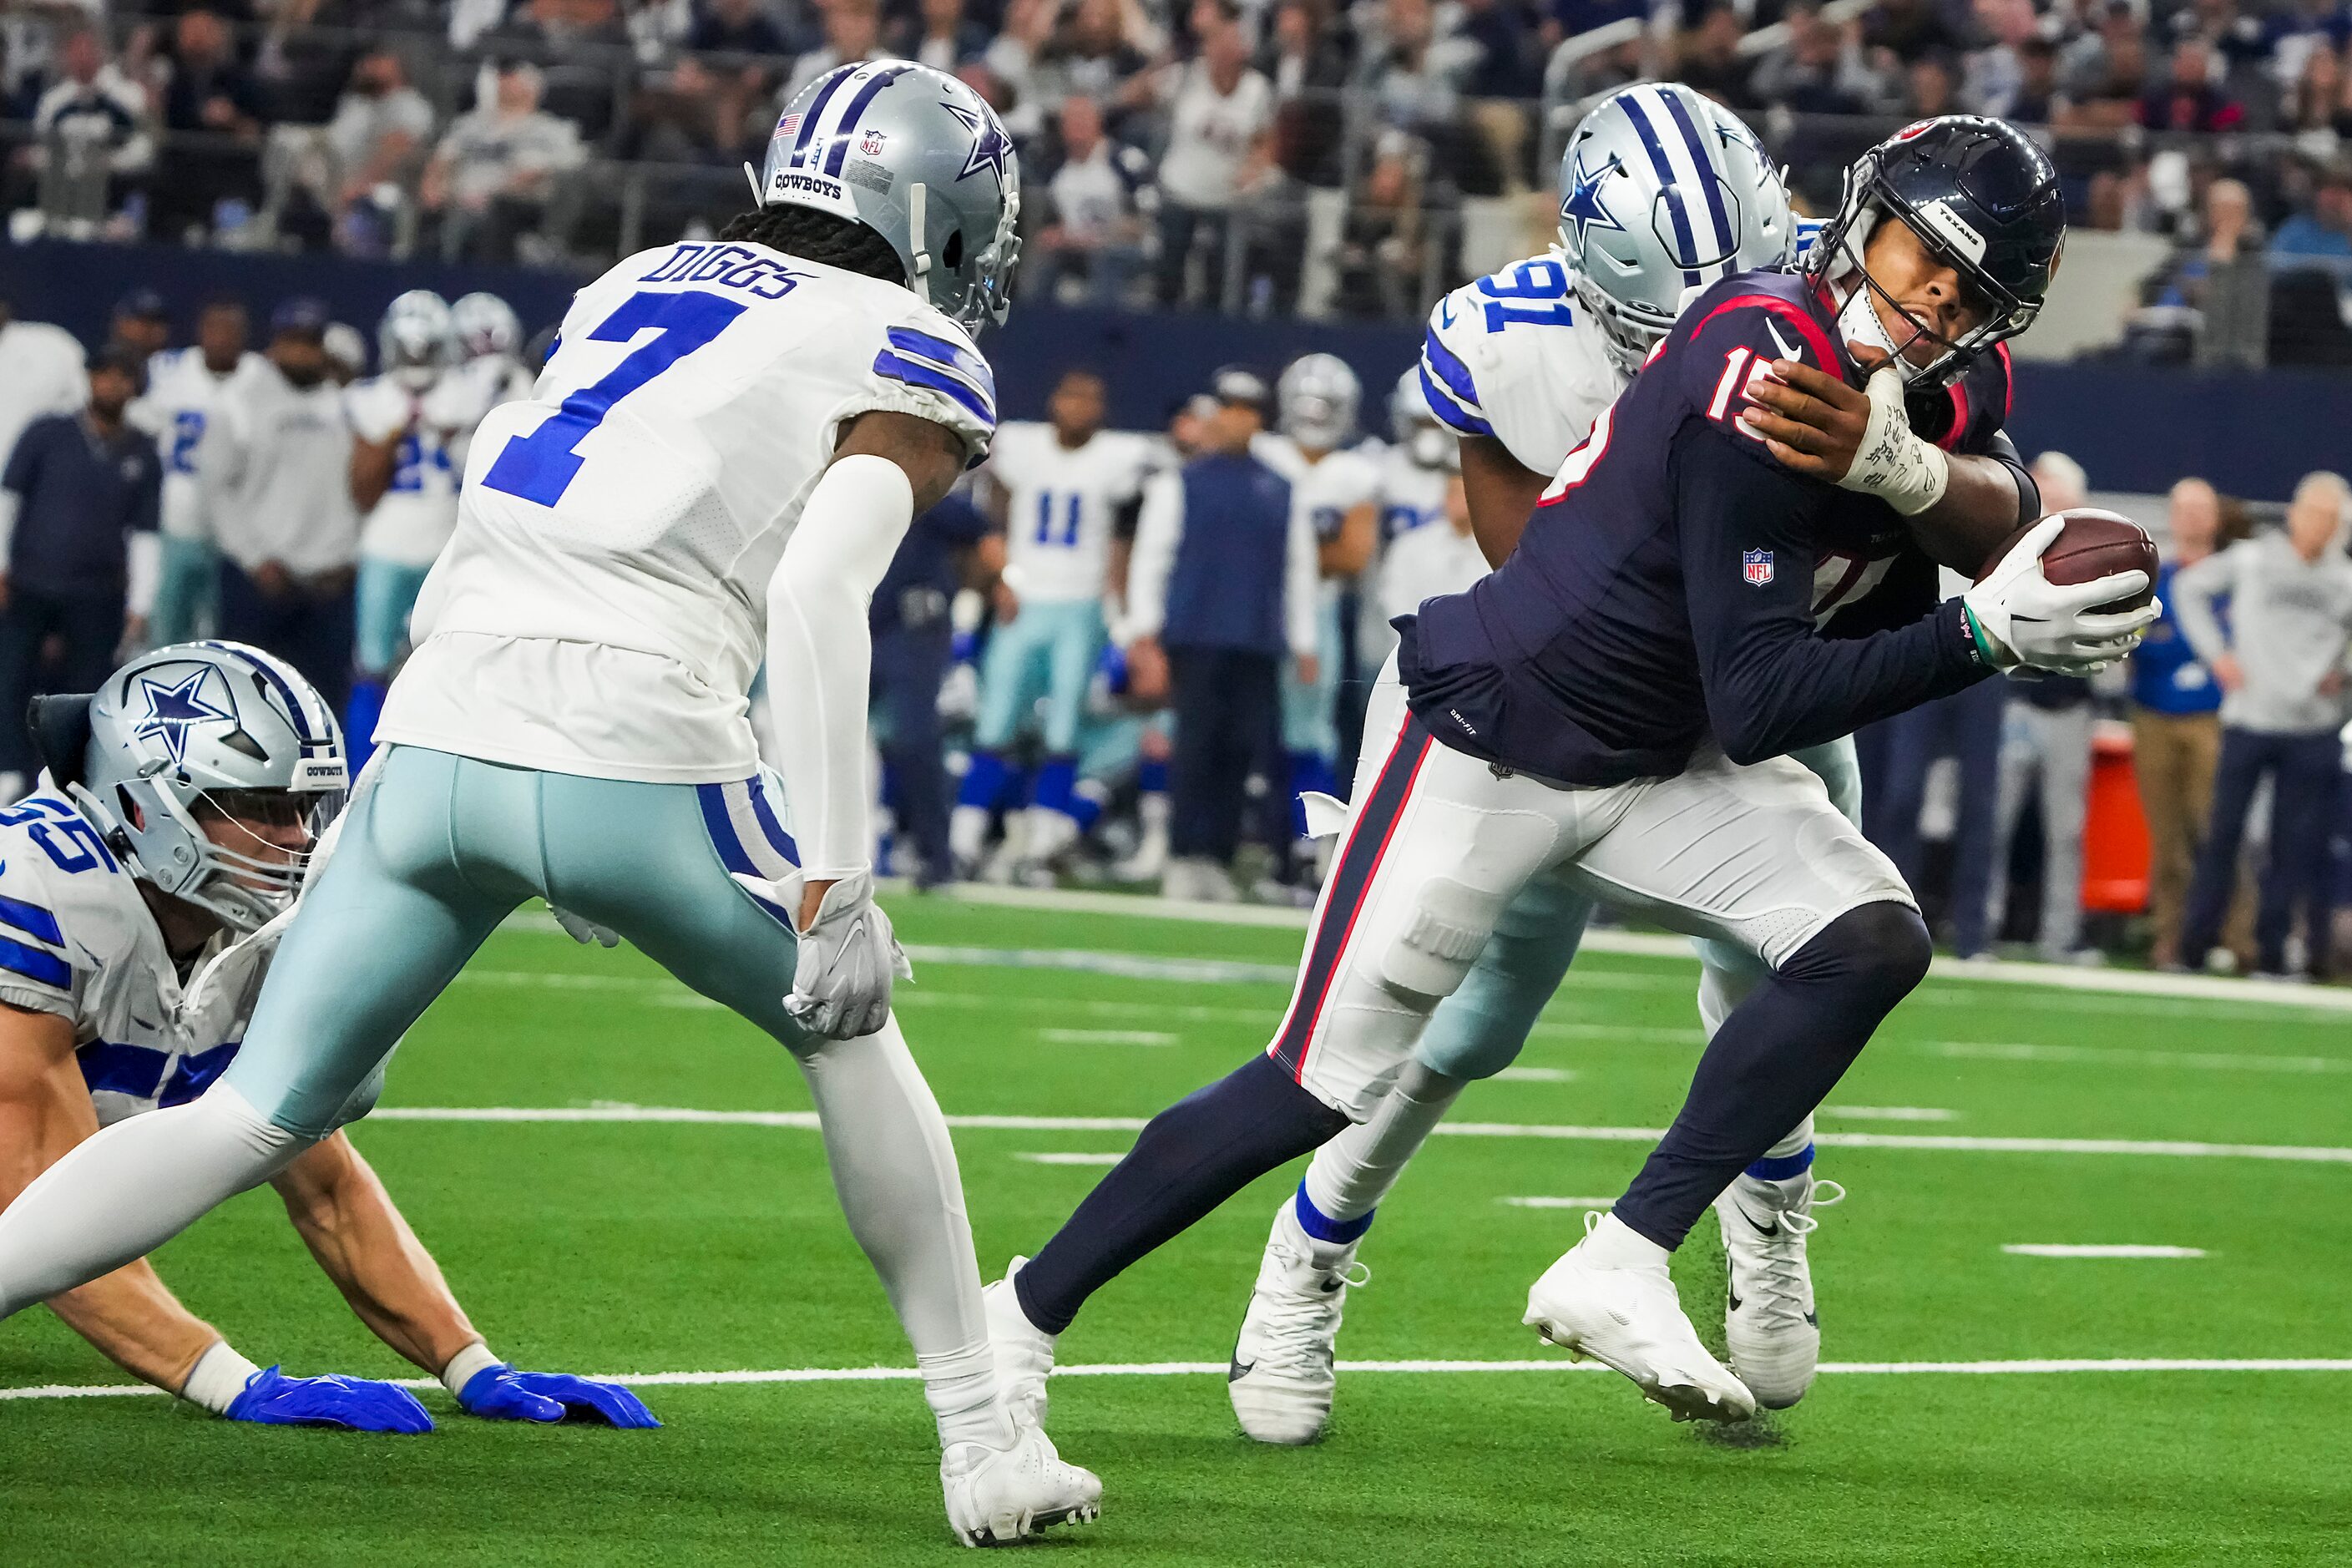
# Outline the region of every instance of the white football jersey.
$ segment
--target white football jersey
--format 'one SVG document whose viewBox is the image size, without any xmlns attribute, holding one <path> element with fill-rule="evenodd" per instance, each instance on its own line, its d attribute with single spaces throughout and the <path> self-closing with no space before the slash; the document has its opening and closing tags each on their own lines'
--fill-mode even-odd
<svg viewBox="0 0 2352 1568">
<path fill-rule="evenodd" d="M 1489 565 L 1472 535 L 1458 532 L 1442 514 L 1432 525 L 1413 528 L 1392 540 L 1378 563 L 1379 606 L 1387 620 L 1416 612 L 1424 598 L 1464 592 L 1489 573 Z"/>
<path fill-rule="evenodd" d="M 994 426 L 993 378 L 963 330 L 906 288 L 745 244 L 691 240 L 632 256 L 575 296 L 532 399 L 491 409 L 475 436 L 464 473 L 457 531 L 426 581 L 412 623 L 417 647 L 388 696 L 377 738 L 506 763 L 626 781 L 705 783 L 743 779 L 758 765 L 746 695 L 764 656 L 766 591 L 785 543 L 848 418 L 872 409 L 906 413 L 953 429 L 975 458 L 986 452 Z"/>
<path fill-rule="evenodd" d="M 1383 550 L 1401 536 L 1433 523 L 1445 522 L 1445 497 L 1454 474 L 1450 468 L 1426 467 L 1413 462 L 1405 445 L 1389 447 L 1379 460 L 1379 479 L 1375 495 L 1379 511 L 1380 538 Z"/>
<path fill-rule="evenodd" d="M 102 1124 L 197 1097 L 227 1068 L 241 1042 L 278 935 L 272 927 L 242 938 L 223 930 L 201 951 L 184 977 L 131 873 L 107 848 L 100 833 L 45 775 L 36 795 L 0 811 L 0 1002 L 73 1021 L 81 1068 Z"/>
<path fill-rule="evenodd" d="M 534 377 L 521 363 L 509 355 L 494 353 L 476 357 L 450 370 L 436 382 L 425 405 L 425 417 L 446 432 L 452 464 L 462 473 L 473 434 L 490 410 L 504 404 L 527 399 L 534 394 Z"/>
<path fill-rule="evenodd" d="M 258 353 L 244 353 L 236 370 L 223 376 L 209 370 L 201 349 L 193 345 L 153 354 L 149 363 L 147 391 L 131 408 L 131 421 L 155 439 L 163 461 L 160 522 L 163 532 L 181 538 L 209 538 L 198 468 L 199 453 L 207 426 L 232 388 L 262 361 Z"/>
<path fill-rule="evenodd" d="M 1151 457 L 1148 437 L 1100 430 L 1076 449 L 1064 447 L 1050 424 L 1013 421 L 997 430 L 988 469 L 1007 493 L 1005 579 L 1020 598 L 1042 603 L 1102 598 L 1116 510 L 1136 500 Z"/>
<path fill-rule="evenodd" d="M 357 438 L 377 444 L 398 435 L 389 487 L 362 523 L 360 554 L 407 566 L 430 566 L 455 531 L 457 513 L 457 476 L 450 447 L 451 430 L 437 422 L 435 403 L 446 374 L 419 393 L 386 374 L 358 382 L 345 391 L 345 412 Z"/>
<path fill-rule="evenodd" d="M 1281 476 L 1291 485 L 1293 515 L 1304 515 L 1313 526 L 1318 542 L 1336 538 L 1348 514 L 1358 507 L 1376 500 L 1381 485 L 1383 451 L 1349 448 L 1332 451 L 1311 463 L 1292 437 L 1268 432 L 1252 439 L 1252 454 Z"/>
<path fill-rule="evenodd" d="M 1522 465 L 1538 475 L 1551 476 L 1631 381 L 1612 357 L 1601 324 L 1575 300 L 1570 271 L 1556 254 L 1530 258 L 1448 293 L 1433 310 L 1425 331 L 1422 362 L 1423 388 L 1438 418 L 1459 433 L 1497 438 Z"/>
</svg>

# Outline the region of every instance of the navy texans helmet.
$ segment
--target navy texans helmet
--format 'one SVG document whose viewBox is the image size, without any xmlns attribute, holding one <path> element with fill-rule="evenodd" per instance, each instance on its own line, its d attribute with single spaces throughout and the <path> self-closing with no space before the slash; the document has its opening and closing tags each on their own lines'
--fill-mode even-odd
<svg viewBox="0 0 2352 1568">
<path fill-rule="evenodd" d="M 1916 328 L 1945 351 L 1926 367 L 1897 358 L 1898 367 L 1914 388 L 1948 384 L 1982 351 L 2026 331 L 2036 319 L 2060 260 L 2065 235 L 2064 209 L 2056 171 L 2045 153 L 2020 131 L 1999 119 L 1955 114 L 1916 122 L 1863 155 L 1848 171 L 1841 207 L 1807 258 L 1807 268 L 1833 283 L 1861 279 L 1853 299 L 1869 295 L 1895 303 L 1863 263 L 1867 242 L 1880 219 L 1894 216 L 1914 232 L 1935 258 L 1954 270 L 1982 315 L 1978 324 L 1956 341 L 1945 339 L 1912 316 Z"/>
</svg>

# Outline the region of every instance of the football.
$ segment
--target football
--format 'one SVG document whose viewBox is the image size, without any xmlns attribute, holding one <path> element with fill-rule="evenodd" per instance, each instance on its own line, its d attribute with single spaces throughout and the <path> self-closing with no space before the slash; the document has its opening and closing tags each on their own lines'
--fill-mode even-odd
<svg viewBox="0 0 2352 1568">
<path fill-rule="evenodd" d="M 2136 568 L 2147 574 L 2148 585 L 2138 593 L 2096 607 L 2103 611 L 2123 611 L 2147 604 L 2151 599 L 2160 560 L 2153 540 L 2141 525 L 2122 515 L 2098 509 L 2080 508 L 2058 514 L 2064 520 L 2064 527 L 2042 555 L 2046 580 L 2062 585 L 2080 584 Z M 1979 582 L 2041 519 L 2011 533 L 1990 555 L 1978 574 Z"/>
</svg>

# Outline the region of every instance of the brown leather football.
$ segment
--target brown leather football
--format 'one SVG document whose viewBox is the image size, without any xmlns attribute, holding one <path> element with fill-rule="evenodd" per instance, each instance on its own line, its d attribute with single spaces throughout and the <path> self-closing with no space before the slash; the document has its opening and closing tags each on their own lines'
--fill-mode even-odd
<svg viewBox="0 0 2352 1568">
<path fill-rule="evenodd" d="M 2099 509 L 2079 508 L 2062 513 L 2065 526 L 2041 556 L 2046 580 L 2060 585 L 2082 584 L 2113 574 L 2137 569 L 2146 573 L 2149 585 L 2137 594 L 2096 607 L 2102 611 L 2124 611 L 2149 602 L 2160 562 L 2157 548 L 2145 529 L 2126 517 Z M 2028 524 L 2011 533 L 1989 557 L 1977 577 L 1980 581 L 2035 524 Z"/>
</svg>

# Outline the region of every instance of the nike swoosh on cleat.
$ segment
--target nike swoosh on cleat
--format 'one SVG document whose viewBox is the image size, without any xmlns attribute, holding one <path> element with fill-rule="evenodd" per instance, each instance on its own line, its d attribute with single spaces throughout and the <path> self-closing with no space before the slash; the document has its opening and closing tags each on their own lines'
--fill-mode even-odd
<svg viewBox="0 0 2352 1568">
<path fill-rule="evenodd" d="M 1802 1315 L 1803 1321 L 1810 1326 L 1818 1329 L 1819 1325 L 1816 1311 L 1807 1310 Z"/>
<path fill-rule="evenodd" d="M 1229 1383 L 1240 1381 L 1252 1373 L 1255 1370 L 1255 1363 L 1244 1363 L 1239 1361 L 1237 1355 L 1230 1360 L 1228 1375 Z"/>
<path fill-rule="evenodd" d="M 1757 1220 L 1744 1207 L 1735 1205 L 1744 1218 L 1759 1235 L 1767 1238 L 1777 1238 L 1780 1233 L 1780 1228 L 1776 1219 L 1769 1226 Z"/>
</svg>

